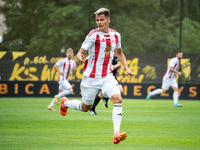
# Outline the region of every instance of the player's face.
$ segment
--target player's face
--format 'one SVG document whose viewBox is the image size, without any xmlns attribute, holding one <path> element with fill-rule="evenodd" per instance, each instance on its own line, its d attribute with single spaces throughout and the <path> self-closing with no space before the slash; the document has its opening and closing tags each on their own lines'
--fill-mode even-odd
<svg viewBox="0 0 200 150">
<path fill-rule="evenodd" d="M 109 29 L 110 18 L 108 18 L 104 15 L 96 15 L 96 23 L 99 28 L 100 31 L 106 33 L 110 32 L 109 31 L 108 29 Z"/>
<path fill-rule="evenodd" d="M 181 59 L 183 57 L 183 53 L 178 53 L 177 56 L 178 59 Z"/>
<path fill-rule="evenodd" d="M 68 59 L 71 59 L 73 56 L 73 51 L 67 51 L 66 55 Z"/>
</svg>

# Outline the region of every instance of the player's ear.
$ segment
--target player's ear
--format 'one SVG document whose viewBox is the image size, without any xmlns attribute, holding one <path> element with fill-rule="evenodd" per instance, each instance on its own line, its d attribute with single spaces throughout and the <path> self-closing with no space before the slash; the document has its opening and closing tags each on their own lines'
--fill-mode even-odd
<svg viewBox="0 0 200 150">
<path fill-rule="evenodd" d="M 109 17 L 108 20 L 109 24 L 111 20 Z"/>
</svg>

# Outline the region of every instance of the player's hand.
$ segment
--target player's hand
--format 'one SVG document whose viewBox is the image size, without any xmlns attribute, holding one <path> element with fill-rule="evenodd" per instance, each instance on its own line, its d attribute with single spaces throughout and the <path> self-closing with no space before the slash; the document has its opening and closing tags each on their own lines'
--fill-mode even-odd
<svg viewBox="0 0 200 150">
<path fill-rule="evenodd" d="M 183 74 L 180 72 L 178 72 L 178 75 L 181 76 Z"/>
<path fill-rule="evenodd" d="M 77 56 L 78 64 L 81 65 L 83 64 L 84 60 L 84 55 L 80 54 L 78 55 Z"/>
<path fill-rule="evenodd" d="M 64 75 L 64 72 L 60 72 L 61 75 Z"/>
<path fill-rule="evenodd" d="M 77 58 L 79 66 L 80 65 L 82 65 L 84 61 L 85 60 L 84 55 L 86 51 L 86 49 L 85 51 L 82 47 L 77 54 Z"/>
<path fill-rule="evenodd" d="M 133 77 L 135 75 L 133 71 L 132 72 L 129 68 L 126 70 L 129 75 L 129 76 Z"/>
</svg>

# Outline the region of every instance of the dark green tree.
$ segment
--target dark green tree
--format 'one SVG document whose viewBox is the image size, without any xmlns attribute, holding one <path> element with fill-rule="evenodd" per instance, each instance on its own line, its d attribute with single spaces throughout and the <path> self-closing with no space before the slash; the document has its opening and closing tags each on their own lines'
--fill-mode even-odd
<svg viewBox="0 0 200 150">
<path fill-rule="evenodd" d="M 97 28 L 94 13 L 92 13 L 101 7 L 109 8 L 111 15 L 111 22 L 110 27 L 121 33 L 122 41 L 122 46 L 125 53 L 128 54 L 134 52 L 174 52 L 178 50 L 179 46 L 179 34 L 180 12 L 180 0 L 150 0 L 146 1 L 138 0 L 100 0 L 56 0 L 35 0 L 31 1 L 25 0 L 4 0 L 5 4 L 0 9 L 6 19 L 6 24 L 9 30 L 3 35 L 4 40 L 1 44 L 1 50 L 14 51 L 43 52 L 47 53 L 58 52 L 69 47 L 72 47 L 76 53 L 79 49 L 85 37 L 91 29 Z M 189 1 L 191 0 L 184 0 L 183 17 L 182 51 L 191 53 L 195 52 L 199 53 L 199 44 L 200 40 L 199 36 L 200 10 L 200 4 L 199 0 Z"/>
<path fill-rule="evenodd" d="M 64 46 L 71 47 L 76 49 L 81 46 L 79 40 L 83 41 L 84 37 L 84 31 L 87 27 L 87 22 L 83 19 L 88 17 L 88 12 L 83 10 L 88 4 L 80 0 L 66 0 L 68 1 L 60 0 L 56 1 L 50 0 L 36 0 L 32 1 L 22 0 L 5 0 L 5 5 L 0 9 L 4 14 L 6 18 L 6 24 L 8 27 L 8 32 L 4 36 L 4 49 L 13 50 L 15 48 L 9 49 L 10 46 L 15 47 L 19 44 L 22 51 L 26 50 L 30 52 L 59 52 Z"/>
</svg>

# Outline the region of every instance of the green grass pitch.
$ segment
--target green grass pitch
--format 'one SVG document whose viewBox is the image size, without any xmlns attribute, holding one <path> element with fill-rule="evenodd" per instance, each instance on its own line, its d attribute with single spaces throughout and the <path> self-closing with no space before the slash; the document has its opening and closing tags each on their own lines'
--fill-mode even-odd
<svg viewBox="0 0 200 150">
<path fill-rule="evenodd" d="M 173 108 L 173 100 L 152 100 L 148 101 L 144 100 L 139 100 L 123 99 L 123 116 L 121 126 L 121 131 L 127 132 L 128 136 L 125 141 L 121 141 L 117 146 L 112 143 L 113 132 L 112 115 L 112 103 L 110 100 L 106 109 L 101 101 L 95 111 L 99 114 L 95 116 L 90 115 L 89 113 L 81 112 L 69 108 L 67 116 L 64 117 L 60 115 L 59 106 L 55 105 L 56 112 L 47 110 L 47 105 L 51 102 L 52 98 L 0 98 L 0 149 L 5 150 L 9 149 L 22 150 L 71 150 L 134 150 L 195 150 L 200 149 L 200 101 L 184 100 L 179 100 L 179 103 L 183 103 L 183 108 Z"/>
</svg>

